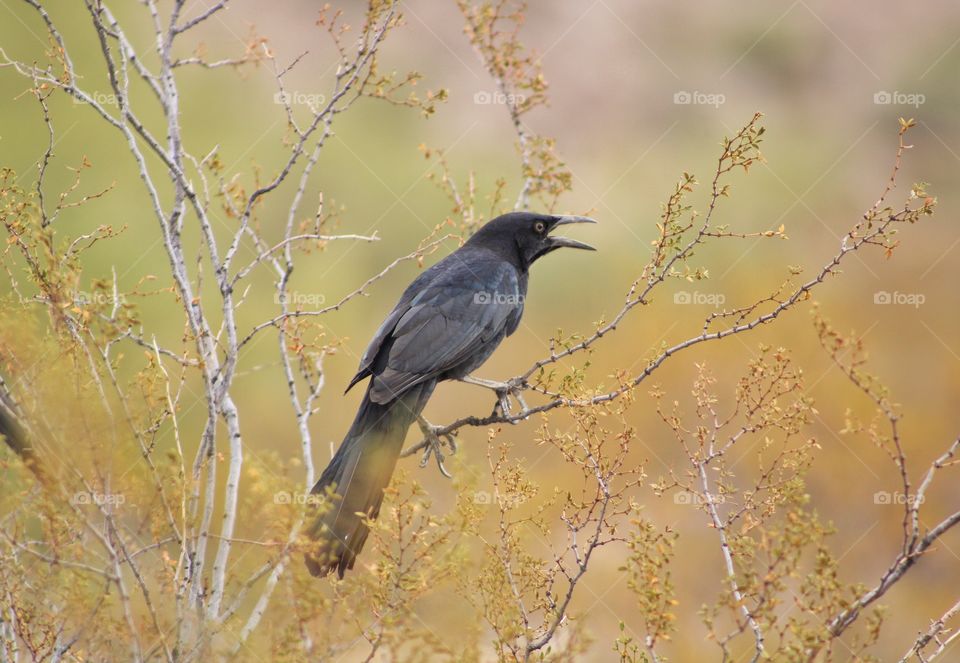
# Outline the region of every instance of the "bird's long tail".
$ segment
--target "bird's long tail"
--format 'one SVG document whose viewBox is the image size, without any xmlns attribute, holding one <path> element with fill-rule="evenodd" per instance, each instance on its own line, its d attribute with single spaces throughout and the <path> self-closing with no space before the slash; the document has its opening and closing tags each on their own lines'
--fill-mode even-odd
<svg viewBox="0 0 960 663">
<path fill-rule="evenodd" d="M 306 531 L 319 545 L 305 556 L 307 567 L 313 576 L 325 575 L 336 568 L 340 577 L 354 566 L 355 559 L 365 543 L 368 533 L 365 517 L 376 518 L 387 486 L 395 469 L 407 431 L 423 409 L 435 386 L 434 380 L 414 386 L 386 405 L 370 401 L 368 388 L 355 419 L 340 447 L 311 492 L 323 496 L 332 491 L 332 500 L 322 500 L 322 512 Z"/>
<path fill-rule="evenodd" d="M 0 380 L 0 436 L 13 451 L 20 457 L 23 462 L 36 476 L 42 482 L 46 481 L 47 477 L 25 430 L 18 418 L 13 399 L 2 387 L 2 380 Z"/>
</svg>

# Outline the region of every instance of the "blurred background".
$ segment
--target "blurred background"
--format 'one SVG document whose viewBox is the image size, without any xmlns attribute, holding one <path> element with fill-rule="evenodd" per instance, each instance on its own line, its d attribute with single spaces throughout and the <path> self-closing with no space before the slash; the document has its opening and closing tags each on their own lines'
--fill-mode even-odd
<svg viewBox="0 0 960 663">
<path fill-rule="evenodd" d="M 765 114 L 764 164 L 735 179 L 732 194 L 715 217 L 738 232 L 785 228 L 790 241 L 729 240 L 715 243 L 693 260 L 709 269 L 709 281 L 668 283 L 651 306 L 638 310 L 593 354 L 590 381 L 601 385 L 615 368 L 637 369 L 651 347 L 695 336 L 708 313 L 763 298 L 786 277 L 788 264 L 814 274 L 838 250 L 840 239 L 880 194 L 893 166 L 899 116 L 918 120 L 892 204 L 900 204 L 914 181 L 926 181 L 939 202 L 934 218 L 905 230 L 891 259 L 876 251 L 857 254 L 814 295 L 837 328 L 863 335 L 872 367 L 902 406 L 904 443 L 915 479 L 958 433 L 960 338 L 958 327 L 960 136 L 960 4 L 942 0 L 922 4 L 806 1 L 679 4 L 665 1 L 531 2 L 521 38 L 539 52 L 552 103 L 524 117 L 533 131 L 553 137 L 573 177 L 573 191 L 561 199 L 558 212 L 588 213 L 601 223 L 576 235 L 599 248 L 598 254 L 555 254 L 533 270 L 524 323 L 477 374 L 498 379 L 514 375 L 548 352 L 547 339 L 557 331 L 591 331 L 595 322 L 613 316 L 648 256 L 660 205 L 684 170 L 705 182 L 696 199 L 703 206 L 722 137 L 732 135 L 758 110 Z M 420 90 L 446 88 L 450 97 L 431 118 L 365 99 L 340 119 L 318 166 L 309 201 L 322 189 L 327 205 L 343 205 L 338 231 L 380 235 L 378 244 L 336 243 L 299 261 L 291 289 L 314 302 L 333 303 L 410 250 L 450 213 L 450 203 L 426 176 L 437 169 L 418 146 L 443 149 L 452 173 L 462 183 L 472 170 L 482 195 L 504 176 L 512 203 L 520 183 L 515 134 L 492 82 L 462 32 L 463 20 L 454 3 L 405 1 L 406 26 L 387 40 L 380 66 L 423 73 Z M 831 540 L 845 581 L 875 584 L 900 547 L 901 510 L 874 498 L 899 486 L 895 466 L 863 436 L 840 434 L 848 408 L 868 418 L 872 410 L 821 351 L 805 304 L 768 328 L 699 347 L 666 364 L 653 381 L 687 404 L 697 362 L 708 362 L 728 397 L 760 342 L 788 348 L 802 368 L 819 413 L 810 433 L 823 446 L 808 479 L 813 506 L 838 528 Z M 128 153 L 91 113 L 61 97 L 53 108 L 58 136 L 48 191 L 64 189 L 83 155 L 94 165 L 83 177 L 89 192 L 117 182 L 116 190 L 64 219 L 59 231 L 71 236 L 101 223 L 128 227 L 122 236 L 87 254 L 84 276 L 103 278 L 114 266 L 122 285 L 130 289 L 147 274 L 166 274 L 167 260 Z M 281 164 L 286 127 L 269 66 L 209 71 L 184 69 L 181 76 L 186 145 L 199 156 L 218 146 L 227 173 L 250 186 L 255 168 L 271 174 Z M 330 93 L 332 50 L 311 2 L 262 3 L 241 1 L 203 28 L 204 49 L 213 59 L 241 53 L 252 29 L 266 38 L 280 64 L 307 53 L 286 83 L 295 105 Z M 342 394 L 373 331 L 419 268 L 408 262 L 364 297 L 325 319 L 326 341 L 343 344 L 326 362 L 326 385 L 313 424 L 315 464 L 322 467 L 352 419 L 361 393 Z M 681 532 L 675 569 L 680 604 L 677 637 L 664 651 L 679 661 L 714 655 L 696 610 L 721 592 L 722 559 L 702 510 L 642 492 L 647 517 Z M 250 346 L 235 387 L 250 456 L 299 457 L 299 440 L 272 336 Z M 960 533 L 954 532 L 883 601 L 892 606 L 877 654 L 905 652 L 918 633 L 955 601 L 960 571 Z M 25 185 L 33 181 L 46 141 L 45 127 L 22 79 L 0 68 L 0 164 L 14 168 Z M 631 625 L 633 599 L 617 571 L 623 550 L 610 549 L 588 576 L 573 611 L 586 616 L 596 661 L 609 659 L 619 619 Z M 685 456 L 642 397 L 631 413 L 641 433 L 635 453 L 651 481 L 685 465 Z M 7 2 L 0 4 L 0 45 L 12 59 L 37 60 L 48 46 L 41 24 L 30 12 Z M 490 393 L 456 383 L 439 388 L 425 414 L 435 424 L 490 411 Z M 530 443 L 536 421 L 504 430 L 535 479 L 562 484 L 564 462 L 554 450 Z M 458 472 L 473 473 L 479 490 L 488 484 L 484 430 L 464 430 Z M 428 487 L 438 512 L 451 508 L 455 495 L 450 481 L 408 459 L 407 468 Z M 110 91 L 96 64 L 96 41 L 89 30 L 67 40 L 87 68 L 88 86 Z M 458 614 L 447 599 L 420 605 L 421 618 L 441 635 L 456 633 Z M 241 320 L 251 325 L 276 313 L 267 273 L 261 289 L 250 292 Z M 925 508 L 931 520 L 957 508 L 956 479 L 946 475 L 934 489 Z M 145 325 L 176 345 L 182 322 L 159 305 L 142 312 Z M 117 12 L 143 30 L 131 33 L 145 51 L 151 37 L 143 9 L 130 3 Z M 281 223 L 282 204 L 261 210 L 261 224 Z M 747 467 L 756 452 L 747 444 L 734 453 Z M 183 415 L 201 430 L 202 407 Z M 256 536 L 256 523 L 243 523 L 238 536 Z"/>
</svg>

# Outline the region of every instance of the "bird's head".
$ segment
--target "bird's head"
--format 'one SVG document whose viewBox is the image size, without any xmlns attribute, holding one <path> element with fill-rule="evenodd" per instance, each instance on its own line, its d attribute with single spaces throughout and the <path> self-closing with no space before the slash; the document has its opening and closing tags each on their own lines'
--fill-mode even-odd
<svg viewBox="0 0 960 663">
<path fill-rule="evenodd" d="M 591 246 L 582 242 L 565 237 L 551 234 L 558 226 L 580 223 L 597 223 L 592 219 L 580 216 L 548 215 L 524 212 L 512 212 L 493 219 L 476 232 L 469 242 L 511 253 L 515 251 L 521 267 L 526 269 L 537 259 L 557 249 L 565 247 L 589 250 L 597 250 Z"/>
</svg>

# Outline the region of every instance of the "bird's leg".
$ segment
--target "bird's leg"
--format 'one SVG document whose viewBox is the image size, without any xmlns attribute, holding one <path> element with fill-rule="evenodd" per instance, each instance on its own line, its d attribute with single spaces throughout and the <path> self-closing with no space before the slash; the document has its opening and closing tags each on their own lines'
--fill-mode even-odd
<svg viewBox="0 0 960 663">
<path fill-rule="evenodd" d="M 433 425 L 422 416 L 418 415 L 417 420 L 424 437 L 422 441 L 400 454 L 404 457 L 411 455 L 421 450 L 423 451 L 419 467 L 426 467 L 432 454 L 436 459 L 438 467 L 441 473 L 448 478 L 453 478 L 444 465 L 445 457 L 443 453 L 443 445 L 449 445 L 451 455 L 456 454 L 457 449 L 454 434 L 447 432 L 443 432 L 443 427 Z"/>
<path fill-rule="evenodd" d="M 512 408 L 510 402 L 510 395 L 520 404 L 521 414 L 527 411 L 528 407 L 522 395 L 525 381 L 514 378 L 504 382 L 493 381 L 467 375 L 459 380 L 462 382 L 491 389 L 497 394 L 498 400 L 498 404 L 502 414 L 506 417 L 512 416 Z"/>
</svg>

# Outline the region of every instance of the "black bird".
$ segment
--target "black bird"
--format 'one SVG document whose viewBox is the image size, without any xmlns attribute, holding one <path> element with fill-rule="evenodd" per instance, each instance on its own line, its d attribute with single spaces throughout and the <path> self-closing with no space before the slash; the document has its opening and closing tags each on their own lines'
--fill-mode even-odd
<svg viewBox="0 0 960 663">
<path fill-rule="evenodd" d="M 341 578 L 351 568 L 369 533 L 363 517 L 376 518 L 410 424 L 418 420 L 438 381 L 464 378 L 484 363 L 505 337 L 515 332 L 522 316 L 530 266 L 541 257 L 561 247 L 595 250 L 582 242 L 549 234 L 560 225 L 596 222 L 580 216 L 559 216 L 514 212 L 492 219 L 459 248 L 416 278 L 374 335 L 347 390 L 367 377 L 371 378 L 354 421 L 339 449 L 314 487 L 311 493 L 332 496 L 307 532 L 319 544 L 305 557 L 308 568 L 315 577 L 336 569 Z"/>
<path fill-rule="evenodd" d="M 48 478 L 43 467 L 40 463 L 34 448 L 30 443 L 17 413 L 18 409 L 12 396 L 6 390 L 1 376 L 0 378 L 0 436 L 13 451 L 20 456 L 25 465 L 34 473 L 39 480 L 46 482 Z"/>
</svg>

